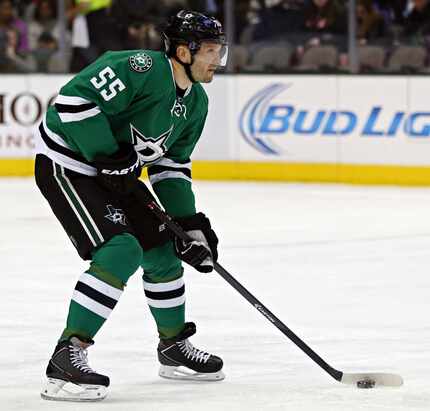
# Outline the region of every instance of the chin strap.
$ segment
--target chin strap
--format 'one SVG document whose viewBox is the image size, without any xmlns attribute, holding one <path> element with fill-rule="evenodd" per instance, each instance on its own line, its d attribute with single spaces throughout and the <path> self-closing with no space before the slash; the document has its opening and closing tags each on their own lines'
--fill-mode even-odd
<svg viewBox="0 0 430 411">
<path fill-rule="evenodd" d="M 192 54 L 191 59 L 191 63 L 185 63 L 181 61 L 175 56 L 172 57 L 177 61 L 177 62 L 183 66 L 187 75 L 189 79 L 193 84 L 198 82 L 194 79 L 194 78 L 191 71 L 191 67 L 194 62 L 194 57 Z"/>
</svg>

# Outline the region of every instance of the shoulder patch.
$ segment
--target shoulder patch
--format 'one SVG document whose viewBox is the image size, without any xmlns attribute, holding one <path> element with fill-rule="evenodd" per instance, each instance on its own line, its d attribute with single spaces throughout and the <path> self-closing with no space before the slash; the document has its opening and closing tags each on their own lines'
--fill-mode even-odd
<svg viewBox="0 0 430 411">
<path fill-rule="evenodd" d="M 153 64 L 152 59 L 148 54 L 141 52 L 133 55 L 129 57 L 129 62 L 131 69 L 137 72 L 141 73 L 147 71 L 151 68 Z"/>
</svg>

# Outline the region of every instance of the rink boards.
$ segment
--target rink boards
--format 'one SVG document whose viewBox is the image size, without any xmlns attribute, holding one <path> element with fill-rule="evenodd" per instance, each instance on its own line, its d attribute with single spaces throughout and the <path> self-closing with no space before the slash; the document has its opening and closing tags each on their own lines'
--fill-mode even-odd
<svg viewBox="0 0 430 411">
<path fill-rule="evenodd" d="M 244 75 L 228 76 L 217 76 L 213 83 L 205 86 L 209 96 L 209 115 L 203 136 L 193 156 L 193 177 L 205 179 L 236 179 L 362 183 L 371 184 L 407 184 L 430 185 L 430 111 L 428 101 L 430 82 L 425 76 L 294 76 L 286 75 L 258 76 Z M 31 175 L 33 171 L 34 134 L 43 113 L 55 97 L 57 91 L 71 76 L 29 76 L 2 75 L 0 82 L 0 175 Z"/>
</svg>

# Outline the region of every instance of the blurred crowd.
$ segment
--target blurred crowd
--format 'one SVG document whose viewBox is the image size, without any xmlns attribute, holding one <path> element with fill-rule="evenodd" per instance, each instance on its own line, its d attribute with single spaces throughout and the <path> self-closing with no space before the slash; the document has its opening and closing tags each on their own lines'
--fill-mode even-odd
<svg viewBox="0 0 430 411">
<path fill-rule="evenodd" d="M 237 34 L 240 46 L 236 52 L 239 56 L 236 67 L 237 71 L 318 71 L 347 72 L 350 68 L 348 27 L 349 19 L 349 5 L 347 0 L 260 0 L 256 1 L 239 1 L 247 11 L 248 22 L 241 22 Z M 427 72 L 430 46 L 430 0 L 356 0 L 355 18 L 356 32 L 356 51 L 357 69 L 361 72 Z"/>
<path fill-rule="evenodd" d="M 224 21 L 224 0 L 65 0 L 64 28 L 60 23 L 58 5 L 58 0 L 0 0 L 0 72 L 41 73 L 58 73 L 77 72 L 108 50 L 135 49 L 162 49 L 162 43 L 157 29 L 166 17 L 184 8 L 204 12 Z M 321 71 L 329 72 L 348 71 L 350 67 L 350 55 L 348 51 L 348 0 L 235 0 L 235 14 L 234 46 L 231 50 L 235 72 L 264 72 Z M 427 72 L 429 64 L 430 36 L 430 0 L 356 0 L 356 19 L 358 69 L 362 72 Z"/>
</svg>

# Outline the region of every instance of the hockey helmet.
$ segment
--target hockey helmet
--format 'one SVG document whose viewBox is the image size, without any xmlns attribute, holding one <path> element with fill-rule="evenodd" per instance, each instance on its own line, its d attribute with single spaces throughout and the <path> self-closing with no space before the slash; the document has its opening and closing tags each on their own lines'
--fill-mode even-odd
<svg viewBox="0 0 430 411">
<path fill-rule="evenodd" d="M 213 17 L 207 16 L 201 13 L 193 11 L 182 10 L 169 19 L 162 31 L 162 36 L 164 41 L 166 54 L 169 56 L 175 56 L 177 45 L 187 45 L 192 55 L 195 55 L 201 47 L 202 42 L 211 42 L 223 45 L 220 54 L 221 59 L 220 66 L 226 66 L 228 51 L 226 37 L 221 23 Z"/>
</svg>

